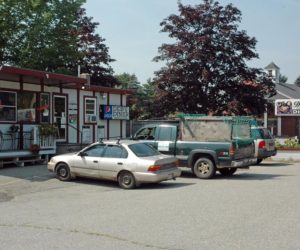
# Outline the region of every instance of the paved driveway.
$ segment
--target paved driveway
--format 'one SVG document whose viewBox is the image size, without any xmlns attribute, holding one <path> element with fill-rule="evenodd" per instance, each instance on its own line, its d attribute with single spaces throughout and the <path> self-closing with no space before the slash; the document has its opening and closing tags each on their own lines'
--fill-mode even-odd
<svg viewBox="0 0 300 250">
<path fill-rule="evenodd" d="M 70 182 L 59 182 L 53 174 L 48 172 L 45 165 L 0 169 L 0 249 L 193 249 L 300 249 L 300 164 L 268 162 L 248 170 L 241 170 L 228 179 L 219 175 L 214 179 L 210 180 L 195 179 L 188 171 L 175 181 L 170 181 L 155 185 L 146 185 L 134 190 L 121 190 L 115 182 L 80 179 Z"/>
</svg>

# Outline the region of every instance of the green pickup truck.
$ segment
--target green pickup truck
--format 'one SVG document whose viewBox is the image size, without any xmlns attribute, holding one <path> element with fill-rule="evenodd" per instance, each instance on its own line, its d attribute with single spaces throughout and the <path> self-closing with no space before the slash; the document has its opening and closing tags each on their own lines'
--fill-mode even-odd
<svg viewBox="0 0 300 250">
<path fill-rule="evenodd" d="M 234 174 L 237 168 L 247 168 L 251 165 L 255 165 L 257 160 L 254 156 L 254 144 L 251 138 L 250 129 L 250 119 L 240 119 L 232 117 L 194 116 L 186 116 L 173 123 L 161 122 L 154 124 L 147 124 L 142 127 L 134 134 L 133 139 L 147 142 L 164 154 L 172 155 L 176 156 L 180 163 L 180 167 L 185 167 L 190 168 L 197 177 L 203 179 L 213 178 L 217 170 L 223 175 L 228 176 Z"/>
</svg>

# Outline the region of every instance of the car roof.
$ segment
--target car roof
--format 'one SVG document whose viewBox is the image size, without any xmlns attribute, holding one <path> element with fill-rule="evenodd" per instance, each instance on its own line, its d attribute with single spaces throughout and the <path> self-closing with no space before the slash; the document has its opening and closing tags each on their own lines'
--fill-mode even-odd
<svg viewBox="0 0 300 250">
<path fill-rule="evenodd" d="M 119 139 L 121 140 L 102 140 L 95 143 L 93 144 L 102 144 L 117 145 L 115 144 L 124 145 L 129 145 L 143 143 L 143 142 L 136 141 L 132 140 L 124 139 L 125 140 Z"/>
</svg>

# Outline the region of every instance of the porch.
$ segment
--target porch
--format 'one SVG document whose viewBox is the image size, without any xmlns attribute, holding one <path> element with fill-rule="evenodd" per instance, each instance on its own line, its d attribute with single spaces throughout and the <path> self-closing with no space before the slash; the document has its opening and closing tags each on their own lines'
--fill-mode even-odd
<svg viewBox="0 0 300 250">
<path fill-rule="evenodd" d="M 27 162 L 37 162 L 39 163 L 48 161 L 50 155 L 56 154 L 56 141 L 54 137 L 43 137 L 39 135 L 37 128 L 33 127 L 30 131 L 14 131 L 10 130 L 6 132 L 0 131 L 0 168 L 7 164 L 14 164 L 18 166 L 23 166 Z"/>
</svg>

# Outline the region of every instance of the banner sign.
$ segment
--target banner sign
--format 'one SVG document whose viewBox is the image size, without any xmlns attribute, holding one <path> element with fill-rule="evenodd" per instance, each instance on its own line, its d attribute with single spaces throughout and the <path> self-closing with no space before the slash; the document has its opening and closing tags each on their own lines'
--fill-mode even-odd
<svg viewBox="0 0 300 250">
<path fill-rule="evenodd" d="M 100 117 L 101 119 L 110 120 L 129 120 L 129 107 L 124 106 L 110 105 L 100 105 Z"/>
<path fill-rule="evenodd" d="M 300 99 L 279 99 L 275 100 L 275 115 L 278 116 L 300 116 Z"/>
</svg>

